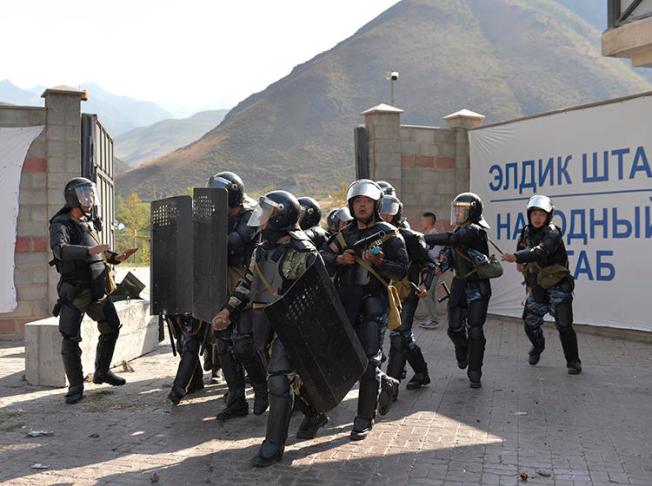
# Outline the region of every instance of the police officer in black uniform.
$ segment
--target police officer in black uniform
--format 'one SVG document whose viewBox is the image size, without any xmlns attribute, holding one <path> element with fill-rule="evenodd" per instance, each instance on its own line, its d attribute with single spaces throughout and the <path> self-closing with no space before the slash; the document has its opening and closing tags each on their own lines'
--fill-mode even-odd
<svg viewBox="0 0 652 486">
<path fill-rule="evenodd" d="M 322 211 L 320 205 L 315 199 L 308 197 L 300 197 L 298 200 L 302 208 L 302 215 L 300 219 L 300 227 L 310 239 L 318 250 L 326 243 L 328 236 L 325 230 L 321 227 L 320 223 L 322 215 Z"/>
<path fill-rule="evenodd" d="M 120 264 L 138 249 L 132 248 L 119 255 L 109 250 L 109 245 L 100 244 L 97 232 L 102 222 L 92 216 L 92 210 L 97 204 L 95 183 L 85 178 L 79 177 L 69 181 L 64 188 L 65 206 L 50 219 L 50 245 L 54 257 L 52 262 L 61 276 L 57 288 L 59 298 L 53 313 L 59 316 L 59 330 L 63 338 L 61 352 L 69 389 L 64 401 L 70 405 L 83 399 L 84 381 L 79 343 L 81 339 L 81 323 L 85 313 L 97 322 L 100 333 L 97 347 L 93 383 L 106 383 L 116 386 L 125 384 L 125 380 L 109 370 L 121 324 L 113 303 L 107 295 L 107 279 L 111 280 L 109 264 Z"/>
<path fill-rule="evenodd" d="M 390 348 L 386 374 L 400 381 L 407 361 L 415 373 L 406 386 L 410 390 L 417 389 L 430 383 L 427 364 L 420 348 L 416 342 L 412 329 L 413 320 L 419 301 L 419 297 L 426 296 L 435 276 L 435 263 L 430 259 L 423 235 L 410 229 L 401 227 L 400 214 L 401 204 L 397 197 L 386 194 L 383 198 L 383 206 L 381 210 L 381 216 L 386 222 L 396 225 L 405 242 L 408 255 L 410 261 L 407 274 L 403 282 L 409 289 L 409 293 L 403 303 L 401 318 L 401 326 L 390 332 Z"/>
<path fill-rule="evenodd" d="M 220 421 L 248 414 L 248 404 L 245 397 L 245 382 L 243 366 L 247 372 L 255 394 L 253 414 L 260 415 L 267 409 L 268 404 L 265 342 L 255 340 L 255 327 L 250 310 L 244 307 L 238 307 L 238 311 L 231 318 L 234 324 L 228 329 L 217 331 L 217 345 L 219 360 L 228 387 L 227 406 L 216 416 Z M 225 188 L 228 193 L 228 252 L 227 291 L 230 295 L 234 290 L 238 281 L 244 276 L 257 242 L 257 228 L 247 224 L 253 212 L 245 200 L 244 184 L 241 178 L 233 172 L 223 171 L 210 178 L 208 187 Z"/>
<path fill-rule="evenodd" d="M 226 326 L 233 315 L 241 311 L 245 306 L 250 305 L 253 319 L 257 324 L 253 331 L 257 339 L 263 339 L 267 345 L 271 345 L 271 356 L 268 368 L 270 406 L 265 439 L 253 461 L 254 467 L 265 467 L 281 460 L 288 433 L 289 424 L 295 398 L 292 392 L 292 384 L 299 388 L 296 374 L 291 364 L 284 344 L 276 337 L 263 309 L 287 290 L 319 256 L 317 250 L 298 225 L 301 207 L 293 195 L 284 191 L 273 191 L 261 198 L 258 206 L 249 220 L 250 226 L 262 228 L 263 244 L 257 247 L 246 274 L 236 287 L 227 304 L 213 319 L 213 328 L 220 329 Z M 305 395 L 300 392 L 296 398 L 297 406 L 305 415 L 296 436 L 301 439 L 314 438 L 319 428 L 327 423 L 327 417 L 313 408 Z"/>
<path fill-rule="evenodd" d="M 486 319 L 488 306 L 491 295 L 491 286 L 488 279 L 481 279 L 474 270 L 473 259 L 477 257 L 483 258 L 489 255 L 486 231 L 489 227 L 482 215 L 483 206 L 480 198 L 476 194 L 468 192 L 459 194 L 451 204 L 451 221 L 456 227 L 454 231 L 429 235 L 429 243 L 449 247 L 450 265 L 455 271 L 448 303 L 448 334 L 454 345 L 457 364 L 460 369 L 466 369 L 471 388 L 481 388 L 482 365 L 486 341 L 483 330 Z"/>
<path fill-rule="evenodd" d="M 327 227 L 327 236 L 329 239 L 337 233 L 353 219 L 348 208 L 349 207 L 345 207 L 332 209 L 328 214 L 326 219 Z"/>
<path fill-rule="evenodd" d="M 350 185 L 347 195 L 348 207 L 354 219 L 320 251 L 327 268 L 336 275 L 335 284 L 343 304 L 366 353 L 368 360 L 368 367 L 360 380 L 357 415 L 354 421 L 351 440 L 363 440 L 372 429 L 380 392 L 390 399 L 379 413 L 387 413 L 398 386 L 398 381 L 386 375 L 380 368 L 382 352 L 382 327 L 387 325 L 388 311 L 387 289 L 374 273 L 386 281 L 399 280 L 407 273 L 408 257 L 404 242 L 394 226 L 382 221 L 379 213 L 382 206 L 383 192 L 376 182 L 361 178 Z M 376 235 L 380 231 L 385 232 L 384 236 L 378 238 L 371 247 L 364 248 L 356 254 L 355 243 Z"/>
<path fill-rule="evenodd" d="M 551 222 L 554 210 L 553 204 L 550 198 L 544 195 L 536 195 L 530 198 L 527 207 L 528 224 L 524 227 L 518 240 L 516 253 L 502 255 L 502 261 L 518 263 L 524 273 L 528 290 L 523 317 L 525 332 L 532 344 L 528 360 L 531 365 L 536 365 L 545 347 L 545 340 L 542 329 L 544 315 L 549 312 L 554 318 L 566 360 L 568 373 L 574 375 L 582 371 L 576 333 L 573 327 L 573 312 L 572 308 L 574 281 L 568 269 L 568 257 L 560 229 Z"/>
</svg>

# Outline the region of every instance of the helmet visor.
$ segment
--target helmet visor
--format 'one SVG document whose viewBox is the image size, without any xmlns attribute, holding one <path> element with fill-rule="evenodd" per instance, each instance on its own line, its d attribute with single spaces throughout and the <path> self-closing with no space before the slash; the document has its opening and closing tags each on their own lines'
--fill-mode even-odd
<svg viewBox="0 0 652 486">
<path fill-rule="evenodd" d="M 212 177 L 210 182 L 210 186 L 214 188 L 223 188 L 228 190 L 231 186 L 232 182 L 225 178 L 221 177 Z"/>
<path fill-rule="evenodd" d="M 353 182 L 350 186 L 347 193 L 347 201 L 350 201 L 354 198 L 358 196 L 365 196 L 375 201 L 377 201 L 381 198 L 383 193 L 381 189 L 374 181 L 364 179 Z"/>
<path fill-rule="evenodd" d="M 452 202 L 451 205 L 451 213 L 450 218 L 451 224 L 457 225 L 461 225 L 467 222 L 469 218 L 471 204 L 467 202 Z"/>
<path fill-rule="evenodd" d="M 282 209 L 282 205 L 273 201 L 263 195 L 259 200 L 258 204 L 251 215 L 247 225 L 251 227 L 261 227 L 265 225 L 276 211 Z"/>
<path fill-rule="evenodd" d="M 395 215 L 399 213 L 400 205 L 398 201 L 390 196 L 383 198 L 381 211 L 379 213 L 384 214 Z"/>
<path fill-rule="evenodd" d="M 82 208 L 89 209 L 93 207 L 99 207 L 99 201 L 97 197 L 97 193 L 96 188 L 94 184 L 88 185 L 89 184 L 75 188 L 76 195 L 80 205 Z"/>
</svg>

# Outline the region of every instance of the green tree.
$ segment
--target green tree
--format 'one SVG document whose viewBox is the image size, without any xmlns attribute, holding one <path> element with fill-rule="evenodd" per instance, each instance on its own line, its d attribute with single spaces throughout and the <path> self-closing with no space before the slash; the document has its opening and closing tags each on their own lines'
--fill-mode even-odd
<svg viewBox="0 0 652 486">
<path fill-rule="evenodd" d="M 138 247 L 139 251 L 134 254 L 130 261 L 138 265 L 148 265 L 150 254 L 150 204 L 141 200 L 137 193 L 133 192 L 126 200 L 119 195 L 116 199 L 116 220 L 125 227 L 116 231 L 116 251 L 120 252 L 132 247 Z"/>
</svg>

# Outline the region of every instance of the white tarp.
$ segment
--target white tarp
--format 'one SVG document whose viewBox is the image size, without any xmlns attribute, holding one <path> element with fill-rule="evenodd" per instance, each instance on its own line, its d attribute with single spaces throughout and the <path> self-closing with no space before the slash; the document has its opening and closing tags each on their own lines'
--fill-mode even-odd
<svg viewBox="0 0 652 486">
<path fill-rule="evenodd" d="M 0 235 L 0 313 L 14 311 L 17 305 L 14 281 L 16 229 L 19 206 L 19 190 L 22 168 L 28 150 L 31 144 L 43 130 L 43 126 L 8 128 L 0 127 L 0 226 L 1 230 Z"/>
<path fill-rule="evenodd" d="M 652 254 L 652 97 L 649 93 L 638 97 L 469 131 L 471 159 L 471 190 L 479 194 L 484 201 L 486 218 L 491 226 L 490 236 L 504 251 L 513 252 L 521 229 L 527 219 L 525 210 L 528 198 L 536 193 L 551 196 L 557 210 L 553 222 L 561 227 L 570 256 L 570 267 L 576 279 L 574 308 L 575 322 L 589 324 L 652 331 L 651 302 Z M 524 290 L 514 264 L 505 264 L 505 275 L 494 281 L 490 312 L 501 315 L 521 316 Z"/>
</svg>

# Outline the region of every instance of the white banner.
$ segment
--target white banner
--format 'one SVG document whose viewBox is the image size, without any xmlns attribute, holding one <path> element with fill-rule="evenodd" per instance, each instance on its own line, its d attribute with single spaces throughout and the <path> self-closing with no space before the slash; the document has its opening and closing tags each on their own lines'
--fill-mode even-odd
<svg viewBox="0 0 652 486">
<path fill-rule="evenodd" d="M 11 312 L 17 308 L 16 293 L 13 279 L 15 264 L 14 259 L 16 239 L 16 229 L 19 206 L 19 190 L 22 167 L 28 150 L 31 144 L 40 134 L 44 126 L 9 128 L 0 127 L 0 227 L 2 231 L 0 235 L 0 313 Z"/>
<path fill-rule="evenodd" d="M 479 194 L 485 204 L 485 217 L 491 226 L 489 235 L 504 251 L 513 252 L 522 227 L 527 222 L 526 205 L 529 198 L 535 193 L 551 196 L 556 209 L 553 222 L 562 229 L 576 286 L 574 305 L 575 322 L 580 323 L 652 331 L 651 303 L 652 251 L 652 94 L 638 97 L 469 131 L 471 159 L 471 190 Z M 492 282 L 493 294 L 490 304 L 490 313 L 521 317 L 525 294 L 521 276 L 513 264 L 504 263 L 505 274 Z"/>
</svg>

